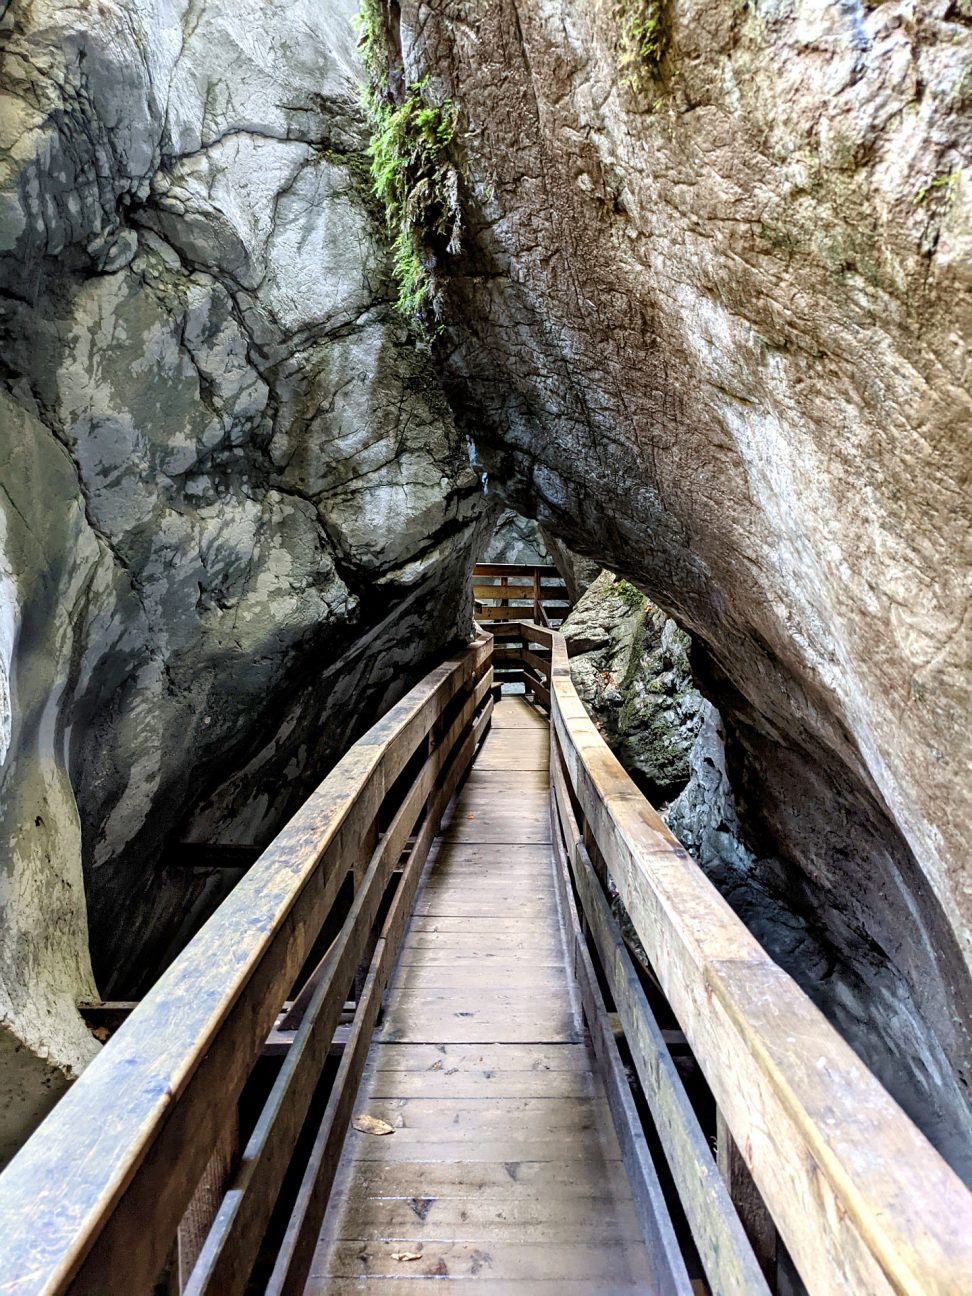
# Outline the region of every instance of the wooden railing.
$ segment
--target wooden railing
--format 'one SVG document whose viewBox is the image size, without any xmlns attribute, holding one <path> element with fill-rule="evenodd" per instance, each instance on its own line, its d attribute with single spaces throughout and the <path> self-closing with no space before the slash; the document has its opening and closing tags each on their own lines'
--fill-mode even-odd
<svg viewBox="0 0 972 1296">
<path fill-rule="evenodd" d="M 440 817 L 491 719 L 493 640 L 482 634 L 465 652 L 433 672 L 347 753 L 0 1176 L 0 1292 L 141 1296 L 173 1269 L 171 1289 L 220 1296 L 244 1291 L 258 1257 L 269 1269 L 260 1284 L 272 1294 L 302 1290 L 384 989 Z M 563 910 L 573 934 L 574 967 L 642 1219 L 648 1227 L 665 1212 L 638 1102 L 642 1098 L 713 1292 L 764 1293 L 773 1282 L 775 1229 L 811 1294 L 926 1293 L 953 1296 L 972 1291 L 972 1196 L 792 980 L 769 958 L 632 784 L 595 729 L 571 684 L 563 637 L 537 624 L 508 622 L 496 647 L 552 718 L 551 804 Z M 695 1058 L 718 1108 L 718 1162 L 669 1051 L 676 1034 Z M 692 1290 L 670 1230 L 659 1237 L 670 1296 Z M 609 887 L 614 887 L 643 948 L 636 966 Z M 631 1092 L 619 1050 L 627 1051 L 641 1090 Z M 660 1026 L 659 1004 L 674 1017 Z"/>
<path fill-rule="evenodd" d="M 160 1276 L 178 1269 L 169 1289 L 223 1296 L 244 1291 L 286 1179 L 297 1186 L 265 1290 L 276 1293 L 302 1290 L 374 1024 L 425 859 L 446 805 L 488 724 L 492 707 L 491 638 L 482 634 L 465 652 L 435 670 L 354 745 L 135 1010 L 0 1177 L 0 1293 L 80 1292 L 103 1296 L 135 1296 L 152 1291 Z M 353 1007 L 336 1074 L 325 1074 L 335 1035 Z"/>
<path fill-rule="evenodd" d="M 972 1195 L 792 979 L 768 956 L 641 794 L 601 738 L 571 683 L 565 643 L 561 635 L 527 623 L 506 626 L 504 646 L 512 659 L 519 653 L 524 681 L 551 713 L 552 815 L 568 913 L 577 905 L 583 929 L 577 932 L 575 968 L 630 1175 L 648 1197 L 660 1193 L 630 1093 L 618 1063 L 616 1040 L 604 1024 L 595 960 L 599 965 L 659 1143 L 712 1290 L 721 1294 L 763 1292 L 776 1283 L 776 1231 L 812 1296 L 916 1293 L 955 1296 L 972 1291 Z M 718 1157 L 714 1157 L 668 1047 L 673 1031 L 663 1034 L 648 998 L 671 1011 L 717 1105 Z M 609 883 L 635 928 L 647 970 L 637 970 L 619 926 Z"/>
<path fill-rule="evenodd" d="M 544 626 L 559 625 L 570 609 L 567 587 L 555 566 L 549 565 L 529 565 L 481 563 L 475 566 L 473 579 L 474 613 L 479 623 L 492 629 L 494 623 L 527 619 Z"/>
</svg>

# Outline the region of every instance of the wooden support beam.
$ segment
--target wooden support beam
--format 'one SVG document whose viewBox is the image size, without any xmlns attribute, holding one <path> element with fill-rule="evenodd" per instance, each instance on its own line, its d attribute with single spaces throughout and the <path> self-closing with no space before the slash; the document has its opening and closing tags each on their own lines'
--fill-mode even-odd
<svg viewBox="0 0 972 1296">
<path fill-rule="evenodd" d="M 521 649 L 520 658 L 523 662 L 534 670 L 544 683 L 548 682 L 551 668 L 551 660 L 549 655 L 542 656 L 529 649 Z"/>
<path fill-rule="evenodd" d="M 718 1168 L 764 1276 L 771 1289 L 776 1291 L 778 1234 L 774 1223 L 722 1115 L 717 1110 L 717 1160 Z"/>
<path fill-rule="evenodd" d="M 523 672 L 523 683 L 527 690 L 532 693 L 539 703 L 549 710 L 550 704 L 550 692 L 546 685 L 529 673 Z"/>
<path fill-rule="evenodd" d="M 495 584 L 473 584 L 473 598 L 479 601 L 493 601 L 511 598 L 526 599 L 532 606 L 533 585 L 528 580 L 521 585 L 515 584 L 501 584 L 498 580 Z"/>
<path fill-rule="evenodd" d="M 560 752 L 555 739 L 551 753 L 552 794 L 558 830 L 564 832 L 566 851 L 584 914 L 620 1020 L 629 1049 L 690 1228 L 712 1289 L 724 1296 L 767 1296 L 760 1268 L 729 1195 L 720 1179 L 711 1151 L 635 971 L 618 926 L 590 860 L 571 805 Z"/>
<path fill-rule="evenodd" d="M 179 1289 L 180 1293 L 186 1290 L 191 1274 L 217 1213 L 225 1191 L 226 1184 L 234 1167 L 237 1154 L 238 1130 L 235 1120 L 227 1126 L 210 1158 L 179 1227 L 177 1238 L 177 1262 Z"/>
<path fill-rule="evenodd" d="M 536 568 L 531 565 L 521 564 L 479 563 L 474 568 L 473 579 L 477 580 L 481 577 L 524 577 L 532 581 Z M 539 569 L 543 576 L 555 579 L 560 579 L 558 569 L 552 565 L 542 565 Z"/>
<path fill-rule="evenodd" d="M 487 625 L 491 622 L 528 621 L 532 620 L 534 604 L 499 605 L 477 602 L 475 611 L 476 619 L 480 624 Z"/>
</svg>

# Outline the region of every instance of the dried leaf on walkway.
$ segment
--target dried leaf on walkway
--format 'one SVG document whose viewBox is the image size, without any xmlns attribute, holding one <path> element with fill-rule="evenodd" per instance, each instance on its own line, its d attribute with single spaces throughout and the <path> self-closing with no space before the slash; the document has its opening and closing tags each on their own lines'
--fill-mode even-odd
<svg viewBox="0 0 972 1296">
<path fill-rule="evenodd" d="M 423 1257 L 423 1252 L 396 1252 L 391 1254 L 393 1259 L 400 1262 L 406 1262 L 419 1260 Z"/>
<path fill-rule="evenodd" d="M 394 1127 L 382 1119 L 366 1113 L 360 1113 L 353 1116 L 352 1123 L 354 1129 L 360 1132 L 375 1135 L 387 1135 L 395 1133 Z"/>
</svg>

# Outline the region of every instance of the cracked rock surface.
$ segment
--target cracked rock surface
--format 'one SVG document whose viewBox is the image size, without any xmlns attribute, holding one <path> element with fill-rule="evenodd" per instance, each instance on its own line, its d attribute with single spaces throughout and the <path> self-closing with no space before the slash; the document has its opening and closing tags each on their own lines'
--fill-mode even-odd
<svg viewBox="0 0 972 1296">
<path fill-rule="evenodd" d="M 499 515 L 492 535 L 481 557 L 481 561 L 522 565 L 546 565 L 551 561 L 538 527 L 532 519 L 524 518 L 507 509 Z"/>
<path fill-rule="evenodd" d="M 483 515 L 481 489 L 428 360 L 393 309 L 388 247 L 362 186 L 365 141 L 351 1 L 100 0 L 97 4 L 15 0 L 0 15 L 0 365 L 0 907 L 0 1162 L 97 1048 L 73 1005 L 80 999 L 138 997 L 184 938 L 183 914 L 214 902 L 209 878 L 178 864 L 179 841 L 262 847 L 352 738 L 427 668 L 428 658 L 469 627 L 463 594 Z"/>
<path fill-rule="evenodd" d="M 467 154 L 466 254 L 447 296 L 443 364 L 492 487 L 568 545 L 638 584 L 693 637 L 695 674 L 722 714 L 738 807 L 767 875 L 795 913 L 822 925 L 841 964 L 860 977 L 859 1030 L 884 1040 L 897 1096 L 968 1177 L 972 906 L 967 844 L 970 738 L 968 722 L 969 338 L 972 333 L 972 92 L 968 6 L 948 0 L 875 4 L 677 1 L 663 6 L 657 65 L 625 65 L 614 4 L 590 0 L 402 1 L 399 27 L 408 81 L 428 74 L 437 93 L 458 103 Z M 898 1012 L 914 1014 L 914 1029 L 899 1043 Z"/>
</svg>

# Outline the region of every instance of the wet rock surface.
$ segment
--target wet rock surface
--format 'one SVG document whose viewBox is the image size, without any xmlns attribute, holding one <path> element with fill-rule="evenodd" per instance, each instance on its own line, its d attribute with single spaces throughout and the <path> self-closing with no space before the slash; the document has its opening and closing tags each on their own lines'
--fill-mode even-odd
<svg viewBox="0 0 972 1296">
<path fill-rule="evenodd" d="M 2 278 L 0 428 L 0 720 L 0 904 L 0 1043 L 21 1070 L 2 1058 L 0 1156 L 96 1049 L 74 1006 L 77 999 L 138 997 L 185 937 L 184 915 L 214 902 L 212 873 L 186 866 L 181 841 L 262 847 L 343 749 L 468 625 L 466 581 L 479 533 L 483 494 L 427 356 L 395 309 L 387 239 L 368 199 L 352 3 L 104 3 L 94 13 L 53 1 L 4 5 L 0 169 L 0 274 Z"/>
</svg>

